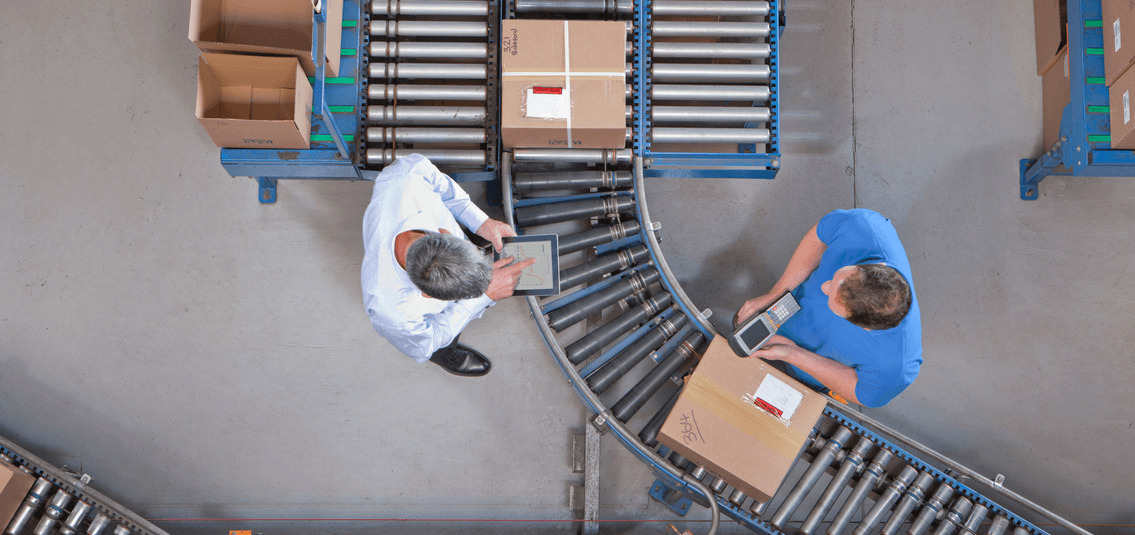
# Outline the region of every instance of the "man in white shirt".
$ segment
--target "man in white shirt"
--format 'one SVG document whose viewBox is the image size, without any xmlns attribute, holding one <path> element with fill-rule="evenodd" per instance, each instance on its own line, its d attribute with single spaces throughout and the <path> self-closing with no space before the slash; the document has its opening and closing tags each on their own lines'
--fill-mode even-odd
<svg viewBox="0 0 1135 535">
<path fill-rule="evenodd" d="M 365 252 L 361 273 L 364 304 L 375 330 L 401 351 L 419 362 L 432 361 L 451 373 L 462 376 L 479 376 L 488 373 L 492 364 L 480 353 L 457 342 L 460 333 L 468 323 L 497 301 L 511 296 L 522 271 L 533 263 L 534 259 L 511 265 L 511 256 L 491 264 L 474 244 L 465 238 L 459 223 L 489 241 L 499 252 L 503 237 L 516 236 L 509 224 L 491 219 L 473 203 L 461 187 L 420 154 L 397 158 L 377 176 L 370 203 L 364 215 L 363 234 Z"/>
</svg>

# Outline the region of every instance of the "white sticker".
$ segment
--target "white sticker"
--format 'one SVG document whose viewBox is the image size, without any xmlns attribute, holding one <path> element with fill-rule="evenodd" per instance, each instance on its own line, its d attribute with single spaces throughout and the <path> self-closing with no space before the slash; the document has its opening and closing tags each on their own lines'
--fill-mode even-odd
<svg viewBox="0 0 1135 535">
<path fill-rule="evenodd" d="M 568 89 L 564 88 L 535 87 L 527 89 L 526 96 L 526 107 L 525 116 L 532 118 L 557 119 L 568 119 L 570 115 L 570 101 Z"/>
<path fill-rule="evenodd" d="M 747 402 L 756 404 L 760 408 L 781 419 L 787 425 L 804 398 L 804 394 L 773 375 L 769 374 L 765 376 L 755 393 L 743 395 L 743 399 Z"/>
<path fill-rule="evenodd" d="M 1116 19 L 1113 24 L 1114 44 L 1114 51 L 1118 52 L 1121 47 L 1121 41 L 1120 20 Z"/>
<path fill-rule="evenodd" d="M 1130 122 L 1129 92 L 1125 90 L 1122 96 L 1123 107 L 1124 123 L 1125 125 Z"/>
</svg>

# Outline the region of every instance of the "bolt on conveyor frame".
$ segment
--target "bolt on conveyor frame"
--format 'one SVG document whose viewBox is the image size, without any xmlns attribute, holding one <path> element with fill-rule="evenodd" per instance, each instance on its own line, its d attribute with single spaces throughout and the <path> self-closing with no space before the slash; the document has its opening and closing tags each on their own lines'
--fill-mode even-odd
<svg viewBox="0 0 1135 535">
<path fill-rule="evenodd" d="M 1048 176 L 1103 177 L 1135 177 L 1135 151 L 1111 149 L 1111 137 L 1109 96 L 1104 72 L 1102 14 L 1101 0 L 1067 0 L 1069 78 L 1071 98 L 1063 111 L 1058 140 L 1035 159 L 1021 159 L 1019 165 L 1020 199 L 1035 200 L 1039 197 L 1039 183 Z"/>
</svg>

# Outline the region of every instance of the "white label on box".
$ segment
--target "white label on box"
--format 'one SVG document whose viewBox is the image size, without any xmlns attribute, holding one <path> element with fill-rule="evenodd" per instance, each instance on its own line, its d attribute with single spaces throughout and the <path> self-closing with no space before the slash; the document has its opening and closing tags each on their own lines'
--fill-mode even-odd
<svg viewBox="0 0 1135 535">
<path fill-rule="evenodd" d="M 1129 91 L 1124 91 L 1122 98 L 1123 105 L 1124 125 L 1128 124 L 1130 121 L 1129 93 Z"/>
<path fill-rule="evenodd" d="M 1120 20 L 1116 19 L 1113 24 L 1114 42 L 1114 51 L 1118 52 L 1121 47 L 1121 41 Z"/>
<path fill-rule="evenodd" d="M 754 394 L 746 394 L 742 397 L 746 402 L 753 403 L 762 409 L 788 424 L 804 398 L 804 394 L 773 375 L 769 374 L 764 378 Z"/>
<path fill-rule="evenodd" d="M 570 119 L 570 96 L 567 88 L 560 88 L 536 87 L 526 89 L 526 102 L 525 117 L 549 119 Z"/>
</svg>

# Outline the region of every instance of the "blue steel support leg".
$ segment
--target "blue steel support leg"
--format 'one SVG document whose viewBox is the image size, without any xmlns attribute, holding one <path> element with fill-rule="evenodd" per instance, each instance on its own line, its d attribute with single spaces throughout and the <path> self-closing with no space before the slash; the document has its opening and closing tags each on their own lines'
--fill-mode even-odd
<svg viewBox="0 0 1135 535">
<path fill-rule="evenodd" d="M 272 204 L 276 202 L 277 196 L 277 179 L 265 177 L 258 177 L 259 189 L 259 202 L 262 204 Z"/>
<path fill-rule="evenodd" d="M 655 481 L 650 490 L 649 495 L 656 500 L 670 508 L 681 516 L 685 516 L 688 512 L 692 504 L 691 500 L 687 498 L 683 492 L 670 486 L 660 479 Z"/>
</svg>

